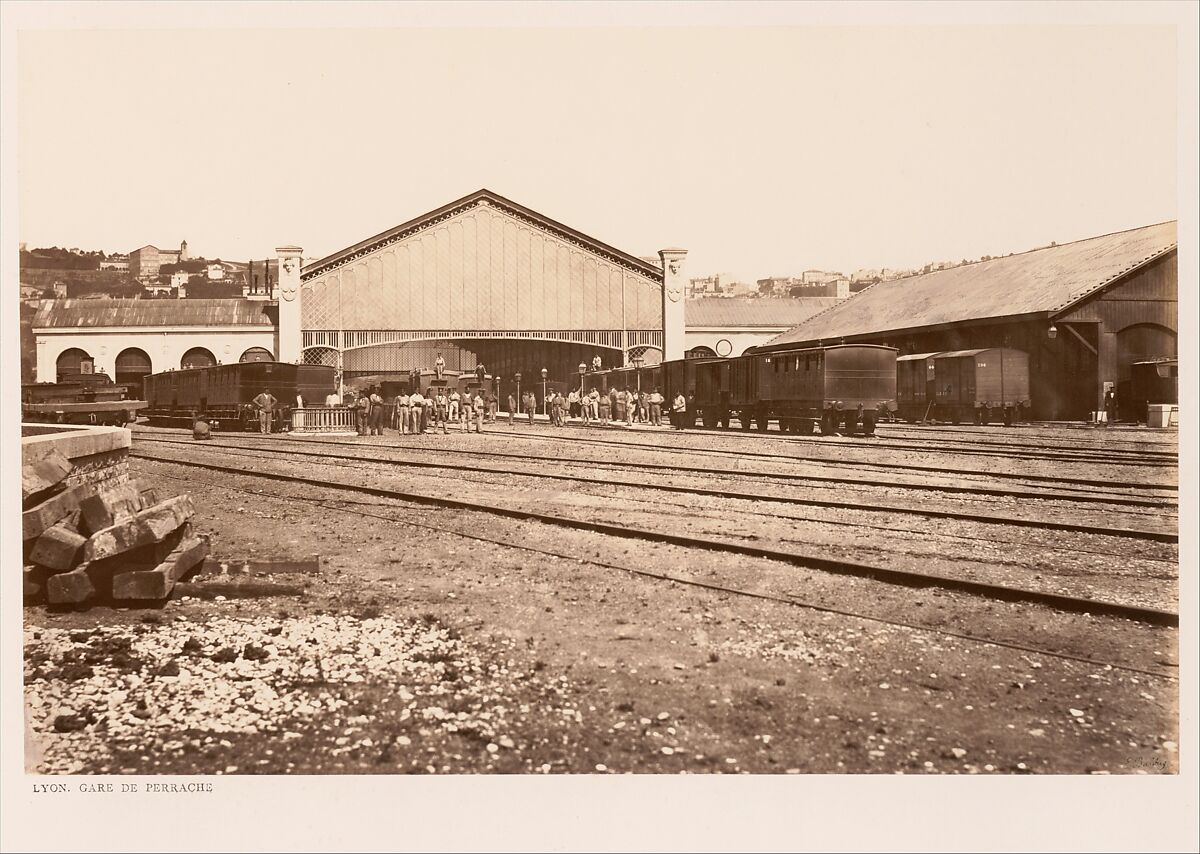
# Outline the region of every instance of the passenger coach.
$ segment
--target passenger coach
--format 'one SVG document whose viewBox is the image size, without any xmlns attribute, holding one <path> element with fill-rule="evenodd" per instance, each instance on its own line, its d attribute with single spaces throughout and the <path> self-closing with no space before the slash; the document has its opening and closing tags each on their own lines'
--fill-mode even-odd
<svg viewBox="0 0 1200 854">
<path fill-rule="evenodd" d="M 778 421 L 781 431 L 811 434 L 819 423 L 823 434 L 839 431 L 855 432 L 860 422 L 865 433 L 873 433 L 879 416 L 896 409 L 896 348 L 873 345 L 835 345 L 826 347 L 771 350 L 751 349 L 745 356 L 722 359 L 688 360 L 667 363 L 664 370 L 672 396 L 680 387 L 679 383 L 688 384 L 694 395 L 691 406 L 706 427 L 727 426 L 736 416 L 742 429 L 766 431 L 772 418 Z"/>
<path fill-rule="evenodd" d="M 244 362 L 232 364 L 170 371 L 146 376 L 144 384 L 148 406 L 145 411 L 152 425 L 190 427 L 197 416 L 206 416 L 213 429 L 258 431 L 259 424 L 253 400 L 261 392 L 268 391 L 277 399 L 275 430 L 287 429 L 299 394 L 307 406 L 323 404 L 326 396 L 334 390 L 335 368 L 321 365 L 301 365 L 277 362 Z"/>
</svg>

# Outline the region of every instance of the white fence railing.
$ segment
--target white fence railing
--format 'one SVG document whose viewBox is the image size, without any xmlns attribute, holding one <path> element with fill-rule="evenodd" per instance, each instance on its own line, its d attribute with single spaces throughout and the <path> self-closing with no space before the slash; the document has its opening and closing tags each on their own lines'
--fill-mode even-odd
<svg viewBox="0 0 1200 854">
<path fill-rule="evenodd" d="M 293 432 L 310 433 L 343 432 L 356 432 L 356 411 L 354 407 L 340 406 L 300 407 L 293 410 L 291 428 Z"/>
</svg>

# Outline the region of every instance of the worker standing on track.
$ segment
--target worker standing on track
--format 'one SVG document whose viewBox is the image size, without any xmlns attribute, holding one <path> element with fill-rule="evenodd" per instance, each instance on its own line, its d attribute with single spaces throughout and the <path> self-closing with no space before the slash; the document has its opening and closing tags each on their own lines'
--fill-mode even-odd
<svg viewBox="0 0 1200 854">
<path fill-rule="evenodd" d="M 271 434 L 273 427 L 273 421 L 274 409 L 278 402 L 268 389 L 266 389 L 254 398 L 253 402 L 259 416 L 260 428 L 260 432 L 264 434 Z"/>
<path fill-rule="evenodd" d="M 685 416 L 687 408 L 687 401 L 681 391 L 675 396 L 672 406 L 671 418 L 672 426 L 676 429 L 683 429 Z"/>
<path fill-rule="evenodd" d="M 508 415 L 508 422 L 511 427 L 514 423 L 514 420 L 516 408 L 516 401 L 514 396 L 511 392 L 507 397 Z"/>
<path fill-rule="evenodd" d="M 612 404 L 615 397 L 615 391 L 610 395 L 598 394 L 599 420 L 601 426 L 607 426 L 609 422 L 612 408 Z"/>
<path fill-rule="evenodd" d="M 664 400 L 663 396 L 656 386 L 649 397 L 649 423 L 655 426 L 661 426 L 661 411 Z"/>
<path fill-rule="evenodd" d="M 419 435 L 422 431 L 421 427 L 422 415 L 424 408 L 424 399 L 420 393 L 419 389 L 415 389 L 410 398 L 409 429 L 411 434 L 415 435 Z"/>
<path fill-rule="evenodd" d="M 601 396 L 598 390 L 593 388 L 588 397 L 586 403 L 590 416 L 590 420 L 594 422 L 599 420 L 599 404 Z"/>
<path fill-rule="evenodd" d="M 451 423 L 455 423 L 459 420 L 460 398 L 457 388 L 454 388 L 448 398 L 448 418 Z"/>
<path fill-rule="evenodd" d="M 427 388 L 424 403 L 422 426 L 422 432 L 432 431 L 434 422 L 434 393 L 432 388 Z"/>
<path fill-rule="evenodd" d="M 443 433 L 448 433 L 447 426 L 449 403 L 444 390 L 439 388 L 435 402 L 435 406 L 436 418 L 435 425 L 440 426 Z"/>
<path fill-rule="evenodd" d="M 536 399 L 532 392 L 527 391 L 523 396 L 523 406 L 528 418 L 528 422 L 531 426 L 534 422 L 534 414 L 536 407 Z"/>
<path fill-rule="evenodd" d="M 400 435 L 405 435 L 409 432 L 410 424 L 410 396 L 406 393 L 402 392 L 398 397 L 396 403 L 397 421 L 397 425 Z"/>
<path fill-rule="evenodd" d="M 485 413 L 485 401 L 478 391 L 476 393 L 472 402 L 475 418 L 475 432 L 482 433 L 482 429 Z"/>
<path fill-rule="evenodd" d="M 378 388 L 374 386 L 368 399 L 370 404 L 369 417 L 369 428 L 370 435 L 383 435 L 383 420 L 384 410 L 383 399 L 378 393 Z"/>
</svg>

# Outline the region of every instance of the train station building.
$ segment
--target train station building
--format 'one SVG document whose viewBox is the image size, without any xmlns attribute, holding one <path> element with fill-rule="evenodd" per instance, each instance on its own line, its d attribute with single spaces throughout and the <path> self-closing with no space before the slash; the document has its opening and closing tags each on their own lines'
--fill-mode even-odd
<svg viewBox="0 0 1200 854">
<path fill-rule="evenodd" d="M 265 301 L 217 299 L 68 299 L 42 301 L 32 322 L 36 351 L 36 381 L 45 382 L 69 381 L 80 374 L 105 373 L 118 384 L 129 385 L 130 397 L 140 396 L 142 376 L 155 372 L 241 361 L 272 360 L 278 351 L 275 306 Z"/>
<path fill-rule="evenodd" d="M 1177 226 L 1172 221 L 880 283 L 809 319 L 764 346 L 813 346 L 840 343 L 871 343 L 892 346 L 907 354 L 1010 346 L 1028 353 L 1033 418 L 1037 420 L 1087 420 L 1090 412 L 1102 410 L 1106 389 L 1115 388 L 1119 402 L 1127 393 L 1133 362 L 1177 357 L 1178 311 Z"/>
<path fill-rule="evenodd" d="M 291 360 L 287 341 L 296 340 L 298 360 L 337 367 L 344 378 L 404 376 L 414 368 L 430 367 L 440 352 L 449 371 L 472 371 L 481 363 L 490 375 L 500 378 L 503 395 L 518 373 L 540 380 L 543 368 L 552 383 L 568 382 L 581 364 L 591 365 L 597 356 L 604 368 L 684 357 L 684 249 L 662 249 L 655 262 L 624 252 L 488 190 L 483 189 L 305 266 L 296 278 L 280 267 L 281 359 Z"/>
</svg>

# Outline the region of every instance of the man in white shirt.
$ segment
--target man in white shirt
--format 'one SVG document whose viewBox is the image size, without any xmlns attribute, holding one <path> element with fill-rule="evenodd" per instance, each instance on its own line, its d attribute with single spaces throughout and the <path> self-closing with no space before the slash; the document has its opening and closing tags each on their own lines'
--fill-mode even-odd
<svg viewBox="0 0 1200 854">
<path fill-rule="evenodd" d="M 410 405 L 410 432 L 415 435 L 422 434 L 422 423 L 424 407 L 424 399 L 419 390 L 415 390 L 409 399 Z"/>
</svg>

